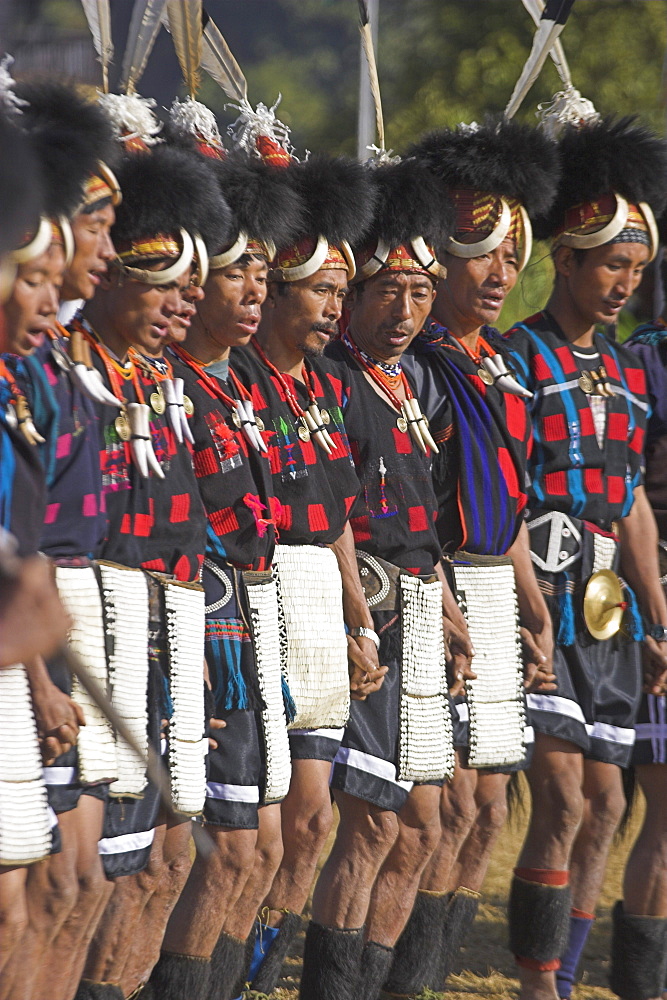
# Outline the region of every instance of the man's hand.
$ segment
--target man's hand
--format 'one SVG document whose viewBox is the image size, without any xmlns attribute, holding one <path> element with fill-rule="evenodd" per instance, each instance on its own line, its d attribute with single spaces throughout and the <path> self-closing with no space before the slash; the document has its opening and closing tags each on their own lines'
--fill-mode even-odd
<svg viewBox="0 0 667 1000">
<path fill-rule="evenodd" d="M 214 749 L 218 747 L 219 743 L 211 734 L 212 731 L 218 731 L 224 729 L 226 726 L 226 721 L 213 717 L 209 719 L 209 734 L 208 739 L 209 747 Z"/>
<path fill-rule="evenodd" d="M 474 655 L 474 650 L 465 624 L 462 628 L 443 615 L 443 629 L 449 688 L 452 698 L 465 692 L 465 681 L 476 679 L 476 674 L 472 671 L 471 662 Z"/>
<path fill-rule="evenodd" d="M 381 686 L 388 667 L 379 665 L 378 654 L 375 644 L 370 638 L 360 636 L 355 638 L 347 635 L 348 653 L 348 665 L 350 680 L 350 689 L 351 697 L 355 700 L 365 700 L 368 695 L 378 690 Z"/>
<path fill-rule="evenodd" d="M 646 635 L 643 642 L 642 654 L 644 673 L 644 692 L 655 695 L 662 695 L 667 693 L 667 643 L 658 641 Z"/>
<path fill-rule="evenodd" d="M 38 655 L 45 656 L 51 655 L 66 639 L 69 619 L 61 603 L 54 583 L 52 566 L 43 556 L 35 556 L 23 560 L 11 559 L 12 573 L 0 581 L 0 668 L 19 663 L 25 663 Z"/>
<path fill-rule="evenodd" d="M 525 627 L 520 627 L 520 632 L 523 648 L 524 670 L 524 688 L 528 691 L 537 691 L 544 692 L 557 690 L 556 678 L 553 672 L 553 631 L 551 622 L 549 618 L 541 627 L 537 626 L 532 629 Z"/>
<path fill-rule="evenodd" d="M 71 749 L 76 743 L 80 727 L 86 724 L 82 708 L 52 683 L 51 690 L 39 687 L 33 694 L 33 704 L 40 742 L 41 755 L 44 766 L 51 766 L 57 757 Z"/>
</svg>

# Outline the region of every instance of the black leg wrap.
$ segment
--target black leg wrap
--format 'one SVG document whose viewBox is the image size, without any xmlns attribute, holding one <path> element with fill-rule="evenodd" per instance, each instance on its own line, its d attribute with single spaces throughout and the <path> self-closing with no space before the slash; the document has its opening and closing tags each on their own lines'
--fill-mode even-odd
<svg viewBox="0 0 667 1000">
<path fill-rule="evenodd" d="M 232 1000 L 239 995 L 233 992 L 234 988 L 238 982 L 243 970 L 246 948 L 246 941 L 231 936 L 222 931 L 219 937 L 211 957 L 210 966 L 210 983 L 208 995 L 208 1000 Z"/>
<path fill-rule="evenodd" d="M 167 952 L 163 951 L 151 974 L 147 988 L 152 996 L 161 1000 L 181 1000 L 186 997 L 190 1000 L 207 1000 L 209 995 L 211 966 L 210 959 Z M 146 988 L 140 995 L 141 1000 L 145 1000 Z"/>
<path fill-rule="evenodd" d="M 419 891 L 410 917 L 395 946 L 393 962 L 385 984 L 386 991 L 401 994 L 421 993 L 427 985 L 433 987 L 436 979 L 436 970 L 440 961 L 442 927 L 445 921 L 452 893 L 438 894 Z"/>
<path fill-rule="evenodd" d="M 236 982 L 233 987 L 231 995 L 233 999 L 241 995 L 249 984 L 249 973 L 255 945 L 255 927 L 254 925 L 245 943 L 245 949 L 242 967 Z"/>
<path fill-rule="evenodd" d="M 558 959 L 567 947 L 571 906 L 571 893 L 569 885 L 559 887 L 527 881 L 515 875 L 512 881 L 508 906 L 509 946 L 514 955 L 540 962 L 550 962 Z"/>
<path fill-rule="evenodd" d="M 354 996 L 356 1000 L 378 1000 L 381 989 L 391 968 L 394 953 L 394 949 L 369 940 L 363 948 L 361 963 L 361 971 Z"/>
<path fill-rule="evenodd" d="M 617 901 L 614 907 L 611 957 L 610 986 L 613 992 L 625 1000 L 647 1000 L 661 996 L 665 981 L 667 962 L 667 919 L 654 917 L 630 915 L 624 912 L 622 901 Z"/>
<path fill-rule="evenodd" d="M 465 942 L 476 917 L 480 900 L 480 894 L 460 886 L 453 894 L 448 907 L 447 916 L 442 929 L 442 945 L 440 951 L 441 960 L 437 967 L 436 974 L 437 978 L 431 988 L 437 991 L 443 989 L 447 979 L 450 974 L 460 971 L 460 951 Z"/>
<path fill-rule="evenodd" d="M 278 933 L 251 984 L 253 991 L 270 995 L 276 987 L 290 946 L 296 937 L 301 927 L 301 915 L 293 912 L 289 911 L 284 914 Z"/>
<path fill-rule="evenodd" d="M 358 1000 L 357 985 L 359 980 L 361 959 L 363 948 L 363 928 L 355 930 L 347 930 L 325 927 L 312 921 L 308 925 L 306 934 L 302 975 L 299 995 L 302 1000 Z"/>
<path fill-rule="evenodd" d="M 124 1000 L 124 993 L 120 986 L 116 984 L 101 982 L 96 982 L 86 979 L 82 979 L 79 984 L 74 1000 Z"/>
</svg>

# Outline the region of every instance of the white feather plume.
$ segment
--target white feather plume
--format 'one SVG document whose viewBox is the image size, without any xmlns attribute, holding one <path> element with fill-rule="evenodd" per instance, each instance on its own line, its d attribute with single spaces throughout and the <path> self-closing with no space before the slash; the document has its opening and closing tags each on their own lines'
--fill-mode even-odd
<svg viewBox="0 0 667 1000">
<path fill-rule="evenodd" d="M 167 9 L 170 30 L 186 87 L 190 96 L 194 99 L 199 85 L 199 73 L 202 55 L 202 36 L 203 32 L 202 21 L 202 0 L 167 0 Z"/>
<path fill-rule="evenodd" d="M 224 37 L 213 20 L 205 12 L 203 37 L 201 66 L 231 99 L 240 102 L 247 101 L 247 81 L 238 63 L 230 49 Z"/>
<path fill-rule="evenodd" d="M 93 37 L 93 43 L 102 66 L 103 84 L 104 93 L 108 92 L 108 68 L 113 58 L 114 50 L 111 32 L 111 26 L 109 0 L 81 0 L 86 18 Z"/>
<path fill-rule="evenodd" d="M 122 67 L 120 87 L 124 92 L 133 93 L 145 69 L 147 61 L 155 43 L 160 28 L 162 15 L 166 4 L 166 0 L 135 0 L 128 35 Z"/>
<path fill-rule="evenodd" d="M 550 56 L 561 79 L 566 88 L 573 85 L 569 67 L 561 41 L 557 39 L 550 52 Z M 521 0 L 524 6 L 538 27 L 545 5 L 543 0 Z"/>
</svg>

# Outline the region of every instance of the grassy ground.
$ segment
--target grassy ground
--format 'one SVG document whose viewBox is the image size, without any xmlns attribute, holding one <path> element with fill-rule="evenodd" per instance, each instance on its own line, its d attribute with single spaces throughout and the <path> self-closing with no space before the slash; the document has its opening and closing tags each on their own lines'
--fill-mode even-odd
<svg viewBox="0 0 667 1000">
<path fill-rule="evenodd" d="M 509 878 L 522 841 L 527 817 L 523 816 L 505 829 L 498 843 L 485 881 L 483 899 L 469 942 L 462 955 L 462 974 L 450 977 L 446 994 L 425 993 L 422 1000 L 432 1000 L 443 996 L 448 1000 L 467 1000 L 473 996 L 490 1000 L 517 1000 L 518 983 L 514 976 L 514 965 L 507 948 L 507 933 L 505 915 Z M 598 915 L 584 953 L 580 973 L 582 982 L 574 989 L 573 1000 L 614 1000 L 614 995 L 606 987 L 609 964 L 609 946 L 611 929 L 610 910 L 616 899 L 620 898 L 625 860 L 637 833 L 641 820 L 641 807 L 637 806 L 626 836 L 615 843 L 611 854 Z M 301 934 L 288 958 L 279 987 L 272 996 L 276 1000 L 297 1000 L 303 938 Z"/>
</svg>

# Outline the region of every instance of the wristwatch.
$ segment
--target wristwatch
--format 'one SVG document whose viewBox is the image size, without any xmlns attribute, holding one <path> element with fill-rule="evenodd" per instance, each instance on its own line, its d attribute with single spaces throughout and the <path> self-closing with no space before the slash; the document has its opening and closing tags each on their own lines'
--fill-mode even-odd
<svg viewBox="0 0 667 1000">
<path fill-rule="evenodd" d="M 652 638 L 658 642 L 667 642 L 667 626 L 659 624 L 653 624 L 646 627 L 646 636 Z"/>
<path fill-rule="evenodd" d="M 364 637 L 373 641 L 377 649 L 379 650 L 380 644 L 380 639 L 378 635 L 374 630 L 363 626 L 361 627 L 356 627 L 348 629 L 348 633 L 352 638 Z M 665 631 L 667 640 L 667 630 L 665 630 Z"/>
</svg>

